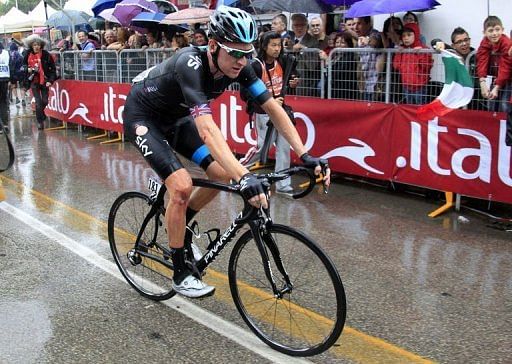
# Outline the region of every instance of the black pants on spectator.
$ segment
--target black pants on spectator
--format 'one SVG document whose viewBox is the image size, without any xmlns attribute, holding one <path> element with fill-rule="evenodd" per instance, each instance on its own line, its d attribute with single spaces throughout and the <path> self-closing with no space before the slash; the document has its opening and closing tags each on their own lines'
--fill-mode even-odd
<svg viewBox="0 0 512 364">
<path fill-rule="evenodd" d="M 48 104 L 48 88 L 44 85 L 32 83 L 31 87 L 31 91 L 32 90 L 36 105 L 36 118 L 39 125 L 42 125 L 46 118 L 44 110 Z"/>
<path fill-rule="evenodd" d="M 2 122 L 4 126 L 8 127 L 8 110 L 9 106 L 8 95 L 8 80 L 4 81 L 0 81 L 0 122 Z"/>
</svg>

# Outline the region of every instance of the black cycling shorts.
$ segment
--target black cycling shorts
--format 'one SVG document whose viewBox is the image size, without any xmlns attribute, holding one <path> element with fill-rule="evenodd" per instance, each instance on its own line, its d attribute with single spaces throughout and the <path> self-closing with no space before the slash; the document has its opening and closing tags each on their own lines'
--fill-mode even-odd
<svg viewBox="0 0 512 364">
<path fill-rule="evenodd" d="M 209 150 L 200 137 L 194 121 L 191 116 L 187 116 L 176 121 L 172 127 L 168 128 L 162 128 L 155 126 L 151 121 L 132 121 L 124 120 L 124 126 L 125 136 L 134 144 L 145 159 L 160 177 L 164 180 L 174 172 L 184 167 L 175 152 L 177 152 L 198 165 L 206 171 L 208 167 L 213 161 L 212 157 Z"/>
</svg>

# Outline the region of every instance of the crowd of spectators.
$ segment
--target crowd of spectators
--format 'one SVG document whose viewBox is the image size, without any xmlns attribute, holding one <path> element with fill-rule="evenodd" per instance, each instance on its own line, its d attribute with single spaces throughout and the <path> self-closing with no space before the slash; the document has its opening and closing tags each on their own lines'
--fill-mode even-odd
<svg viewBox="0 0 512 364">
<path fill-rule="evenodd" d="M 391 15 L 384 23 L 382 31 L 375 29 L 371 17 L 345 19 L 334 32 L 326 33 L 325 16 L 314 16 L 309 18 L 302 14 L 292 14 L 290 28 L 287 23 L 287 17 L 282 14 L 276 15 L 272 20 L 271 29 L 281 34 L 284 46 L 288 51 L 298 53 L 301 84 L 297 91 L 297 95 L 319 96 L 323 87 L 323 94 L 327 96 L 327 84 L 322 84 L 321 69 L 325 72 L 323 79 L 327 79 L 328 69 L 331 89 L 330 97 L 377 101 L 383 101 L 385 80 L 387 75 L 389 101 L 398 103 L 425 104 L 438 95 L 443 82 L 432 79 L 432 69 L 434 65 L 433 53 L 423 34 L 416 14 L 408 12 L 401 18 Z M 451 37 L 451 44 L 444 45 L 452 52 L 461 57 L 475 81 L 475 96 L 468 108 L 496 111 L 506 111 L 512 91 L 511 70 L 512 45 L 509 38 L 504 34 L 504 27 L 499 18 L 495 16 L 489 16 L 483 23 L 483 30 L 485 37 L 477 49 L 472 47 L 470 35 L 461 27 L 455 27 Z M 386 49 L 393 49 L 389 66 Z M 269 28 L 265 24 L 260 30 L 262 35 Z M 343 48 L 354 48 L 347 51 Z"/>
<path fill-rule="evenodd" d="M 382 32 L 374 28 L 372 17 L 345 19 L 338 26 L 328 25 L 326 15 L 308 16 L 300 13 L 292 14 L 289 18 L 283 14 L 275 15 L 270 24 L 260 25 L 260 35 L 271 30 L 280 34 L 285 51 L 297 54 L 300 86 L 294 91 L 297 95 L 318 97 L 322 95 L 334 98 L 373 101 L 387 101 L 399 103 L 425 104 L 437 96 L 443 80 L 433 80 L 432 71 L 435 61 L 430 46 L 422 33 L 418 18 L 414 13 L 408 12 L 401 18 L 392 15 L 384 22 Z M 479 47 L 472 47 L 470 34 L 461 27 L 454 28 L 451 38 L 450 50 L 462 58 L 475 80 L 475 96 L 468 108 L 495 111 L 506 111 L 512 90 L 510 75 L 511 43 L 499 18 L 490 15 L 484 23 L 483 29 L 485 36 Z M 81 50 L 81 71 L 84 80 L 98 80 L 98 62 L 93 55 L 95 50 L 117 51 L 130 50 L 163 49 L 175 51 L 186 46 L 206 46 L 209 40 L 204 25 L 194 24 L 188 30 L 183 28 L 181 32 L 164 32 L 154 29 L 147 29 L 142 32 L 122 27 L 115 27 L 99 33 L 88 33 L 81 30 L 75 34 L 62 34 L 61 40 L 52 47 L 53 51 Z M 125 64 L 134 65 L 139 54 L 134 53 L 126 57 Z M 146 63 L 141 61 L 140 67 L 144 68 Z M 326 32 L 329 28 L 337 31 Z M 110 62 L 104 59 L 103 64 Z"/>
</svg>

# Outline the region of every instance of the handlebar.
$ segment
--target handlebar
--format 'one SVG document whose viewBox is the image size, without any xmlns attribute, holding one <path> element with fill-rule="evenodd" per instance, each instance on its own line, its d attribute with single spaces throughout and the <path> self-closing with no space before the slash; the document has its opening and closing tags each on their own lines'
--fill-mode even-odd
<svg viewBox="0 0 512 364">
<path fill-rule="evenodd" d="M 304 182 L 308 184 L 307 188 L 299 192 L 292 195 L 292 199 L 297 199 L 302 198 L 309 194 L 314 189 L 316 182 L 316 177 L 313 171 L 307 167 L 297 166 L 275 172 L 264 174 L 257 174 L 258 179 L 266 180 L 265 185 L 267 197 L 271 185 L 279 181 L 284 180 L 296 174 L 303 173 L 309 178 L 309 182 Z M 251 219 L 258 209 L 249 204 L 249 203 L 244 197 L 244 215 L 241 217 L 236 219 L 236 223 L 239 224 L 244 223 Z M 241 195 L 239 188 L 236 188 L 237 192 Z M 324 184 L 324 192 L 327 193 L 327 191 Z"/>
</svg>

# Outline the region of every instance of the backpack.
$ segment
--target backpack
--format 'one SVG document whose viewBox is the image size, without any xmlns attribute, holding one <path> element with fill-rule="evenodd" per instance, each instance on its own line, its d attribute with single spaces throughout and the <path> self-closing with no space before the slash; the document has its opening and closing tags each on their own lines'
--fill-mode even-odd
<svg viewBox="0 0 512 364">
<path fill-rule="evenodd" d="M 22 76 L 23 78 L 23 58 L 17 50 L 15 51 L 10 52 L 10 59 L 9 64 L 11 75 L 18 79 L 19 80 Z"/>
</svg>

